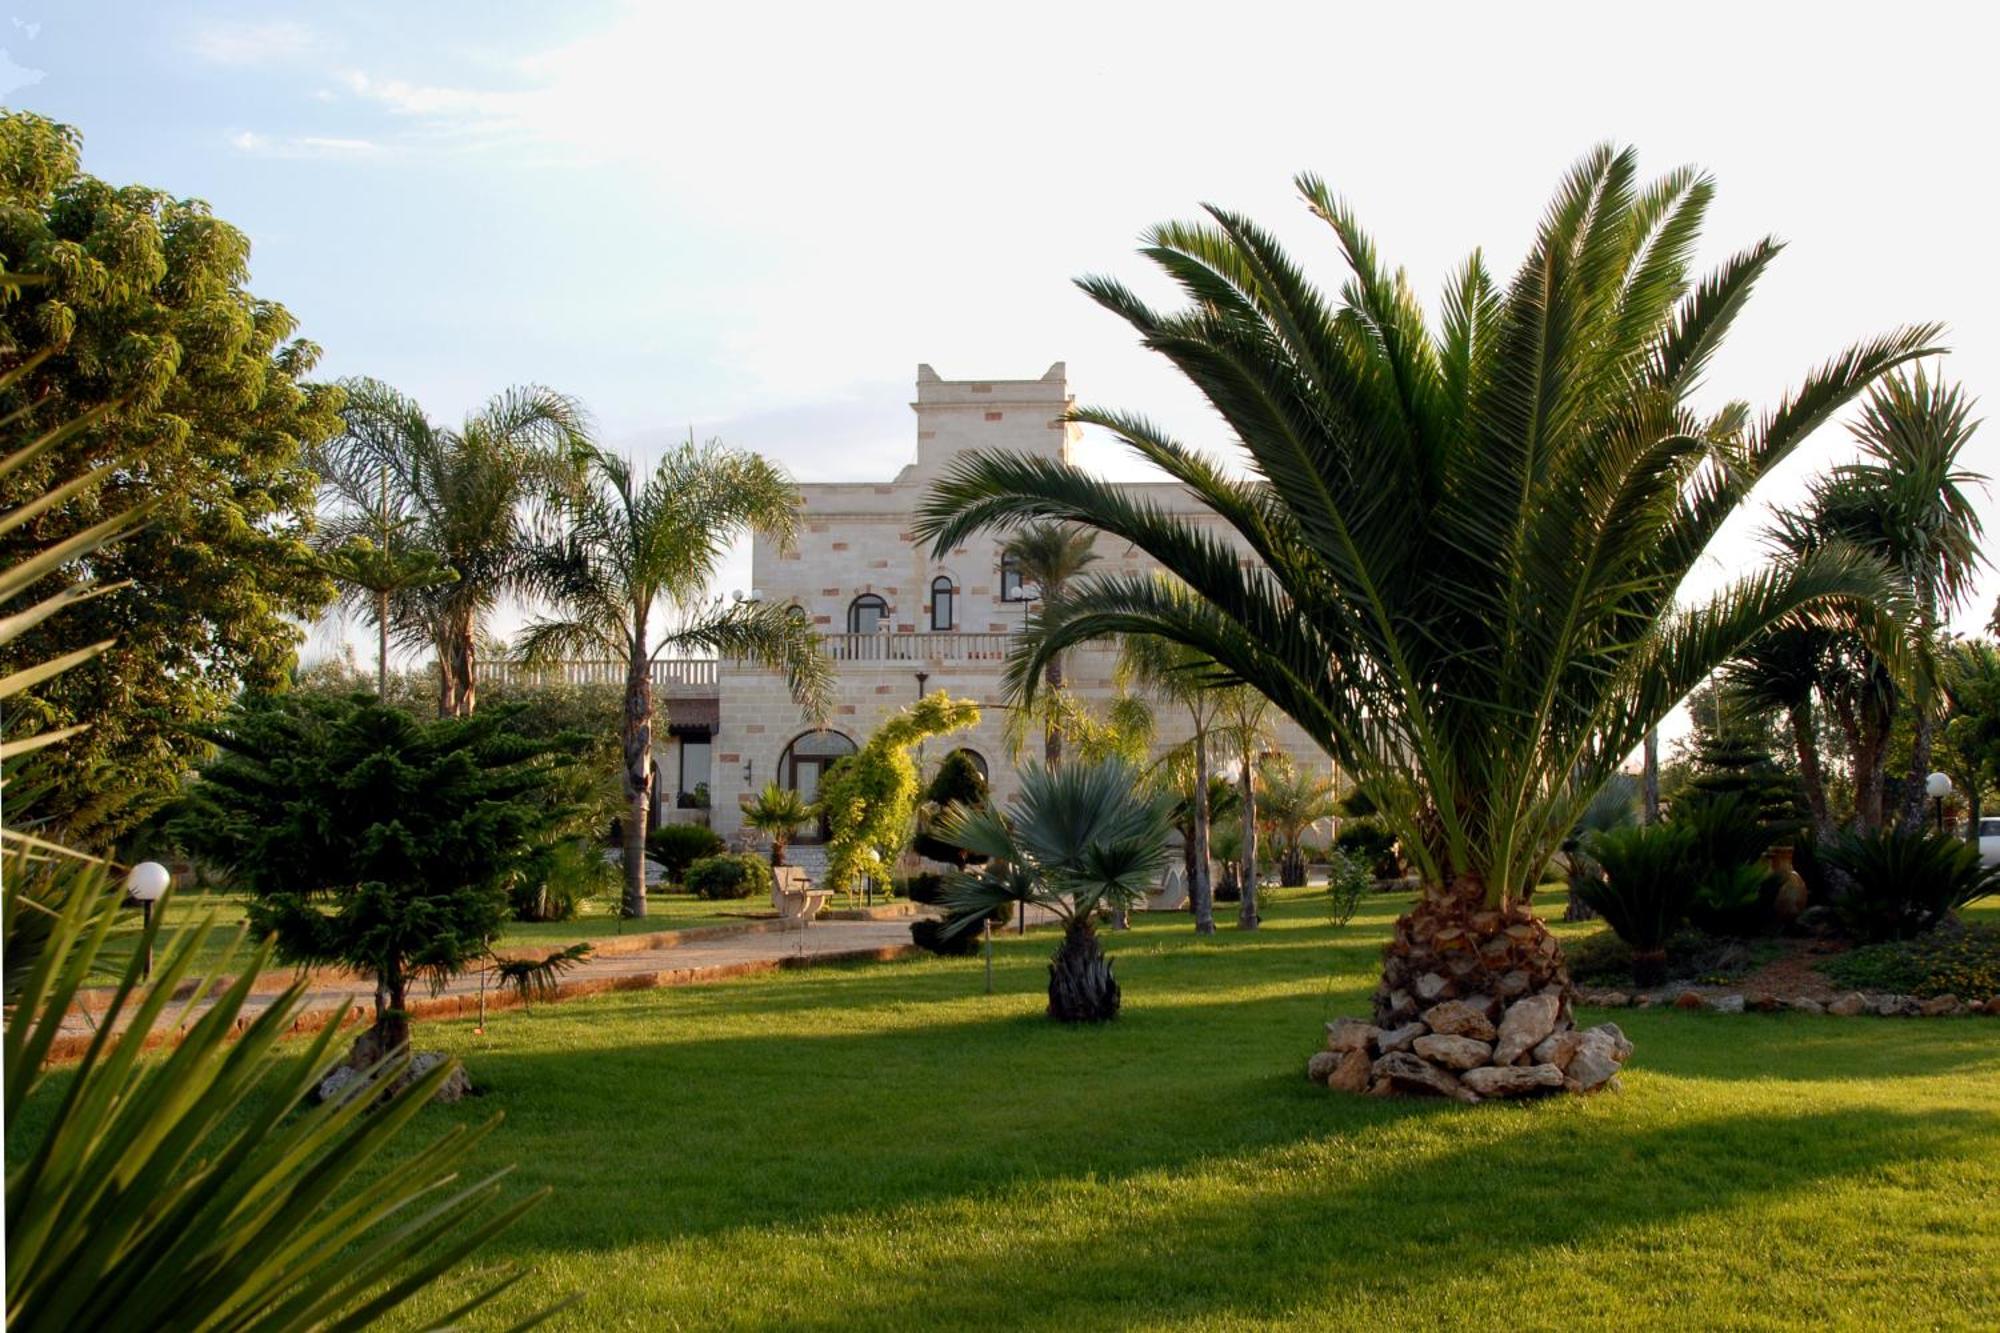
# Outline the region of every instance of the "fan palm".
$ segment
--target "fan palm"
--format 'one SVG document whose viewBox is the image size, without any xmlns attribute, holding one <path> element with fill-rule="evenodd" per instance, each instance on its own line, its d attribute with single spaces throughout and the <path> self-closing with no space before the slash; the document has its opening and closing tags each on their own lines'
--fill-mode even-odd
<svg viewBox="0 0 2000 1333">
<path fill-rule="evenodd" d="M 750 531 L 789 546 L 796 531 L 798 492 L 783 471 L 760 456 L 690 439 L 668 451 L 649 477 L 637 478 L 629 461 L 598 450 L 590 456 L 588 482 L 567 502 L 565 534 L 532 547 L 526 562 L 528 584 L 557 610 L 530 623 L 520 641 L 521 656 L 531 663 L 603 654 L 627 663 L 622 739 L 624 751 L 626 915 L 645 915 L 644 847 L 654 779 L 652 663 L 663 652 L 712 654 L 753 660 L 784 672 L 794 698 L 815 719 L 824 714 L 831 670 L 812 628 L 781 605 L 755 602 L 724 603 L 706 591 L 735 538 Z"/>
<path fill-rule="evenodd" d="M 1011 535 L 1003 547 L 1003 556 L 1012 562 L 1025 585 L 1036 587 L 1043 614 L 1059 604 L 1080 574 L 1099 559 L 1093 548 L 1096 534 L 1087 529 L 1056 523 L 1030 523 Z M 1045 762 L 1052 767 L 1062 762 L 1064 733 L 1061 727 L 1052 723 L 1044 727 Z M 1064 681 L 1062 656 L 1056 653 L 1044 666 L 1044 682 L 1049 693 L 1062 696 Z"/>
<path fill-rule="evenodd" d="M 512 388 L 496 396 L 454 430 L 431 423 L 419 404 L 377 380 L 345 380 L 344 430 L 322 450 L 322 466 L 335 491 L 366 513 L 384 476 L 391 507 L 412 520 L 403 543 L 432 555 L 453 578 L 396 590 L 393 613 L 401 639 L 436 650 L 440 673 L 439 715 L 465 717 L 475 711 L 477 646 L 483 621 L 501 597 L 523 585 L 536 522 L 550 499 L 574 491 L 590 451 L 587 415 L 575 400 L 538 386 Z"/>
<path fill-rule="evenodd" d="M 1170 828 L 1167 800 L 1146 794 L 1138 771 L 1120 759 L 1051 769 L 1032 764 L 1021 771 L 1019 789 L 1004 813 L 991 807 L 952 806 L 941 815 L 934 830 L 940 839 L 988 860 L 978 871 L 952 873 L 943 898 L 953 932 L 973 928 L 1003 904 L 1040 905 L 1063 923 L 1063 940 L 1050 965 L 1048 1016 L 1059 1021 L 1101 1021 L 1117 1016 L 1121 995 L 1096 933 L 1095 919 L 1100 909 L 1128 908 L 1141 899 L 1159 876 Z"/>
<path fill-rule="evenodd" d="M 1253 685 L 1358 777 L 1410 778 L 1424 795 L 1415 815 L 1390 815 L 1428 890 L 1399 928 L 1376 1005 L 1381 1022 L 1415 1011 L 1403 982 L 1442 965 L 1439 948 L 1504 939 L 1462 981 L 1482 987 L 1517 969 L 1542 985 L 1565 978 L 1556 943 L 1520 905 L 1594 790 L 1678 701 L 1767 627 L 1793 614 L 1869 614 L 1892 590 L 1875 560 L 1838 542 L 1786 567 L 1753 571 L 1696 605 L 1678 606 L 1676 592 L 1720 526 L 1809 433 L 1891 367 L 1933 350 L 1934 326 L 1904 329 L 1843 352 L 1757 419 L 1740 403 L 1703 417 L 1687 402 L 1778 246 L 1762 240 L 1696 284 L 1689 269 L 1713 183 L 1690 169 L 1642 184 L 1632 151 L 1592 151 L 1564 178 L 1522 267 L 1502 286 L 1475 253 L 1450 284 L 1436 328 L 1343 205 L 1314 177 L 1297 180 L 1309 209 L 1330 228 L 1350 271 L 1338 303 L 1328 301 L 1256 223 L 1216 207 L 1205 222 L 1155 227 L 1146 252 L 1189 296 L 1187 309 L 1163 314 L 1110 278 L 1081 284 L 1196 384 L 1246 453 L 1250 476 L 1235 477 L 1139 415 L 1087 409 L 1074 418 L 1107 429 L 1180 484 L 1228 527 L 1230 541 L 1059 460 L 1008 454 L 965 455 L 930 490 L 917 527 L 942 552 L 979 530 L 1055 520 L 1096 529 L 1145 552 L 1175 577 L 1093 576 L 1040 616 L 1009 665 L 1025 689 L 1052 653 L 1107 634 L 1154 634 L 1214 658 L 1213 683 Z"/>
<path fill-rule="evenodd" d="M 765 833 L 771 840 L 771 862 L 774 867 L 783 866 L 786 847 L 798 828 L 815 817 L 815 810 L 796 790 L 783 787 L 773 781 L 763 788 L 755 802 L 743 809 L 743 821 L 745 825 Z"/>
</svg>

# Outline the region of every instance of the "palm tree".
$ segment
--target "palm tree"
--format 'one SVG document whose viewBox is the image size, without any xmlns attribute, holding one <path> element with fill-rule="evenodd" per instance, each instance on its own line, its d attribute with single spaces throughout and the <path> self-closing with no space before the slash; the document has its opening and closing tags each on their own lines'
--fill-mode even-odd
<svg viewBox="0 0 2000 1333">
<path fill-rule="evenodd" d="M 1081 284 L 1196 384 L 1247 455 L 1248 478 L 1227 472 L 1137 415 L 1084 409 L 1073 419 L 1106 428 L 1194 495 L 1231 533 L 1231 543 L 1060 461 L 997 453 L 964 455 L 930 490 L 917 528 L 941 553 L 980 530 L 1054 521 L 1090 527 L 1140 549 L 1176 577 L 1098 576 L 1072 589 L 1018 645 L 1009 671 L 1028 690 L 1051 654 L 1111 634 L 1153 634 L 1215 659 L 1229 680 L 1256 687 L 1358 778 L 1409 779 L 1423 795 L 1414 813 L 1388 812 L 1427 889 L 1399 926 L 1377 999 L 1377 1021 L 1399 1021 L 1417 1008 L 1407 983 L 1445 967 L 1438 940 L 1489 948 L 1448 991 L 1490 986 L 1517 969 L 1536 987 L 1567 984 L 1558 945 L 1522 903 L 1592 793 L 1679 700 L 1769 626 L 1793 615 L 1868 615 L 1892 591 L 1877 562 L 1837 542 L 1790 566 L 1752 571 L 1696 605 L 1677 605 L 1676 592 L 1720 526 L 1811 431 L 1893 366 L 1933 350 L 1934 326 L 1902 330 L 1843 352 L 1758 419 L 1740 404 L 1700 417 L 1686 403 L 1778 245 L 1760 241 L 1696 285 L 1689 266 L 1713 184 L 1691 169 L 1641 184 L 1633 152 L 1600 147 L 1565 177 L 1523 266 L 1503 287 L 1475 254 L 1452 281 L 1436 328 L 1342 204 L 1314 177 L 1297 180 L 1310 210 L 1330 228 L 1350 271 L 1337 304 L 1313 286 L 1267 233 L 1243 216 L 1211 206 L 1206 222 L 1155 227 L 1146 251 L 1189 296 L 1186 309 L 1163 314 L 1109 278 Z"/>
<path fill-rule="evenodd" d="M 733 541 L 750 531 L 789 547 L 797 527 L 798 491 L 781 469 L 757 455 L 691 439 L 667 452 L 649 478 L 636 479 L 629 461 L 598 450 L 590 456 L 588 481 L 566 505 L 567 532 L 533 547 L 526 560 L 527 583 L 558 610 L 529 624 L 520 640 L 521 657 L 533 664 L 588 655 L 607 655 L 627 663 L 622 729 L 625 795 L 625 913 L 633 918 L 645 915 L 644 846 L 654 778 L 651 663 L 663 652 L 695 652 L 750 659 L 783 671 L 794 699 L 811 718 L 825 714 L 831 667 L 811 627 L 777 603 L 725 603 L 705 592 Z"/>
<path fill-rule="evenodd" d="M 775 867 L 783 866 L 785 849 L 798 828 L 816 816 L 814 809 L 797 791 L 772 782 L 765 785 L 755 802 L 743 809 L 743 823 L 768 835 L 771 842 L 771 864 Z"/>
<path fill-rule="evenodd" d="M 1046 616 L 1059 605 L 1078 576 L 1099 558 L 1093 549 L 1095 533 L 1058 523 L 1036 523 L 1025 526 L 1010 537 L 1003 547 L 1003 557 L 1012 562 L 1024 585 L 1036 587 L 1042 614 Z M 1052 768 L 1060 764 L 1063 750 L 1063 730 L 1052 724 L 1044 729 L 1045 763 Z M 1065 683 L 1061 654 L 1051 657 L 1044 667 L 1045 686 L 1051 694 L 1061 695 Z"/>
<path fill-rule="evenodd" d="M 1274 739 L 1269 723 L 1270 702 L 1252 689 L 1239 686 L 1220 690 L 1222 734 L 1234 750 L 1242 822 L 1238 929 L 1255 930 L 1261 921 L 1257 907 L 1258 815 L 1259 756 Z"/>
<path fill-rule="evenodd" d="M 1031 764 L 1020 773 L 1020 789 L 1003 813 L 991 807 L 951 806 L 938 820 L 937 836 L 987 860 L 976 872 L 953 872 L 944 896 L 951 932 L 971 928 L 1003 904 L 1040 905 L 1059 917 L 1064 937 L 1050 965 L 1048 1015 L 1059 1022 L 1103 1021 L 1117 1016 L 1121 995 L 1096 933 L 1095 920 L 1101 909 L 1127 908 L 1141 899 L 1160 873 L 1169 829 L 1166 802 L 1146 795 L 1138 771 L 1121 760 L 1072 764 L 1058 771 Z"/>
<path fill-rule="evenodd" d="M 1305 884 L 1304 835 L 1313 825 L 1338 813 L 1334 784 L 1330 777 L 1320 777 L 1280 757 L 1262 765 L 1263 792 L 1259 805 L 1262 821 L 1269 827 L 1283 849 L 1280 862 L 1280 884 L 1293 888 Z"/>
<path fill-rule="evenodd" d="M 1837 470 L 1828 517 L 1840 532 L 1893 563 L 1915 607 L 1914 633 L 1927 644 L 1934 640 L 1943 621 L 1971 590 L 1973 576 L 1982 564 L 1980 509 L 1965 492 L 1986 479 L 1959 466 L 1960 456 L 1977 427 L 1962 389 L 1933 379 L 1919 365 L 1912 374 L 1892 374 L 1873 387 L 1853 433 L 1863 448 L 1863 460 Z M 1911 769 L 1903 790 L 1901 824 L 1908 832 L 1922 823 L 1924 792 L 1938 720 L 1938 687 L 1930 653 L 1911 657 L 1917 672 Z"/>
<path fill-rule="evenodd" d="M 1210 871 L 1211 783 L 1211 739 L 1221 722 L 1224 694 L 1215 687 L 1216 663 L 1201 653 L 1163 636 L 1132 634 L 1121 640 L 1118 673 L 1121 686 L 1128 685 L 1186 710 L 1192 731 L 1187 745 L 1185 849 L 1187 857 L 1188 888 L 1197 934 L 1211 934 L 1215 931 L 1213 886 Z M 1013 693 L 1024 694 L 1033 687 L 1017 674 Z"/>
<path fill-rule="evenodd" d="M 1780 710 L 1785 714 L 1816 837 L 1823 839 L 1830 835 L 1834 825 L 1819 748 L 1815 700 L 1827 687 L 1834 649 L 1832 632 L 1806 621 L 1778 625 L 1754 642 L 1727 670 L 1724 677 L 1744 707 L 1761 714 Z"/>
<path fill-rule="evenodd" d="M 387 476 L 386 491 L 411 520 L 407 546 L 432 553 L 453 579 L 395 591 L 392 611 L 400 638 L 435 649 L 440 669 L 439 716 L 469 716 L 475 711 L 477 643 L 483 620 L 503 595 L 522 587 L 538 518 L 547 514 L 549 501 L 576 488 L 591 445 L 585 412 L 574 400 L 541 387 L 514 388 L 497 395 L 454 430 L 431 423 L 418 404 L 377 380 L 346 380 L 345 430 L 323 450 L 329 474 L 343 492 Z"/>
</svg>

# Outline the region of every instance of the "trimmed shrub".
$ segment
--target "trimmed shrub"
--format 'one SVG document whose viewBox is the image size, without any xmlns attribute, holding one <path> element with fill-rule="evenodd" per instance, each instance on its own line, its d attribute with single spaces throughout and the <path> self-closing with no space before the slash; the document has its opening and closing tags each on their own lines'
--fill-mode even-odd
<svg viewBox="0 0 2000 1333">
<path fill-rule="evenodd" d="M 1336 852 L 1356 857 L 1369 867 L 1373 876 L 1380 879 L 1393 879 L 1401 876 L 1403 869 L 1397 852 L 1395 835 L 1385 826 L 1371 818 L 1358 818 L 1345 821 L 1334 843 Z"/>
<path fill-rule="evenodd" d="M 647 838 L 647 854 L 662 866 L 668 880 L 677 883 L 684 881 L 692 864 L 698 860 L 723 853 L 726 845 L 722 838 L 707 827 L 693 824 L 668 824 L 655 829 Z"/>
<path fill-rule="evenodd" d="M 1818 859 L 1840 885 L 1832 904 L 1836 918 L 1850 935 L 1869 941 L 1909 939 L 1937 927 L 1962 905 L 2000 890 L 2000 867 L 1983 866 L 1978 847 L 1949 835 L 1928 831 L 1908 834 L 1892 828 L 1869 834 L 1847 834 L 1818 848 Z"/>
<path fill-rule="evenodd" d="M 944 935 L 949 919 L 923 918 L 912 923 L 910 929 L 912 940 L 917 946 L 939 956 L 956 957 L 972 956 L 980 951 L 983 940 L 983 930 L 977 926 L 968 927 L 950 936 Z"/>
<path fill-rule="evenodd" d="M 924 872 L 909 877 L 898 885 L 901 892 L 912 902 L 928 905 L 935 905 L 942 901 L 944 877 L 936 872 Z"/>
<path fill-rule="evenodd" d="M 686 871 L 687 890 L 702 898 L 712 900 L 736 900 L 761 895 L 768 897 L 774 885 L 771 869 L 762 857 L 749 853 L 713 855 L 696 861 Z"/>
</svg>

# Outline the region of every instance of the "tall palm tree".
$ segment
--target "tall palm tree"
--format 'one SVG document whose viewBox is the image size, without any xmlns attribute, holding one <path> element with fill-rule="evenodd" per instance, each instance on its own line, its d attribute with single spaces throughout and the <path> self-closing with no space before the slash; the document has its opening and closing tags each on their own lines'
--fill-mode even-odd
<svg viewBox="0 0 2000 1333">
<path fill-rule="evenodd" d="M 953 872 L 943 899 L 952 932 L 973 928 L 1003 904 L 1041 905 L 1062 920 L 1064 937 L 1050 965 L 1048 1016 L 1060 1022 L 1103 1021 L 1117 1016 L 1121 995 L 1095 929 L 1099 909 L 1127 907 L 1140 900 L 1156 880 L 1165 856 L 1169 826 L 1166 800 L 1148 794 L 1136 768 L 1116 759 L 1095 763 L 1077 763 L 1056 771 L 1032 764 L 1021 771 L 1019 790 L 1003 812 L 990 806 L 952 806 L 938 819 L 937 836 L 987 861 L 978 870 Z"/>
<path fill-rule="evenodd" d="M 1565 177 L 1518 272 L 1503 286 L 1475 253 L 1450 284 L 1436 328 L 1343 205 L 1313 176 L 1296 182 L 1311 212 L 1329 227 L 1350 271 L 1336 303 L 1311 283 L 1268 234 L 1244 216 L 1211 206 L 1207 222 L 1156 226 L 1146 251 L 1187 294 L 1188 307 L 1165 314 L 1110 278 L 1081 285 L 1191 379 L 1245 450 L 1250 476 L 1239 478 L 1132 413 L 1079 410 L 1181 484 L 1231 531 L 1227 541 L 1060 461 L 999 453 L 967 455 L 931 488 L 917 526 L 941 553 L 979 530 L 1055 520 L 1092 528 L 1141 549 L 1176 577 L 1093 576 L 1042 617 L 1009 666 L 1028 689 L 1045 661 L 1071 644 L 1112 634 L 1153 634 L 1212 657 L 1231 678 L 1259 689 L 1358 778 L 1409 779 L 1423 795 L 1415 812 L 1389 814 L 1427 890 L 1399 927 L 1376 1003 L 1380 1022 L 1415 1012 L 1409 982 L 1446 966 L 1442 949 L 1489 946 L 1454 988 L 1493 985 L 1518 970 L 1534 985 L 1567 984 L 1558 945 L 1522 903 L 1592 793 L 1676 703 L 1771 624 L 1795 615 L 1867 614 L 1892 591 L 1877 561 L 1837 542 L 1790 566 L 1752 571 L 1697 605 L 1677 605 L 1676 592 L 1720 526 L 1811 431 L 1893 366 L 1933 350 L 1934 326 L 1902 330 L 1843 352 L 1756 420 L 1742 404 L 1704 418 L 1687 401 L 1778 245 L 1762 240 L 1696 284 L 1689 267 L 1713 183 L 1690 169 L 1641 183 L 1632 151 L 1600 147 Z"/>
<path fill-rule="evenodd" d="M 1838 469 L 1826 517 L 1846 536 L 1892 562 L 1909 595 L 1916 615 L 1912 631 L 1928 644 L 1939 632 L 1943 621 L 1971 590 L 1973 576 L 1982 565 L 1980 508 L 1966 492 L 1987 479 L 1960 467 L 1960 457 L 1976 428 L 1969 401 L 1959 387 L 1930 377 L 1920 365 L 1911 374 L 1891 374 L 1873 387 L 1853 432 L 1863 449 L 1862 461 Z M 1940 709 L 1932 654 L 1920 652 L 1911 659 L 1917 672 L 1911 768 L 1903 790 L 1900 817 L 1904 829 L 1915 831 L 1922 823 L 1924 792 Z"/>
<path fill-rule="evenodd" d="M 1012 534 L 1003 547 L 1003 555 L 1012 561 L 1024 585 L 1035 586 L 1042 616 L 1059 606 L 1067 591 L 1084 570 L 1099 559 L 1093 548 L 1096 535 L 1089 530 L 1058 523 L 1031 523 Z M 1044 727 L 1045 763 L 1052 768 L 1060 764 L 1063 751 L 1063 730 L 1057 725 Z M 1060 694 L 1064 686 L 1064 670 L 1060 653 L 1049 659 L 1044 668 L 1045 685 L 1050 692 Z"/>
<path fill-rule="evenodd" d="M 591 447 L 586 413 L 574 400 L 542 387 L 517 387 L 497 395 L 454 430 L 431 423 L 416 402 L 375 379 L 346 380 L 345 430 L 324 449 L 330 475 L 367 487 L 377 475 L 387 475 L 387 491 L 412 520 L 407 545 L 433 554 L 453 578 L 397 591 L 392 610 L 399 636 L 408 643 L 430 645 L 437 653 L 440 675 L 440 716 L 470 716 L 475 709 L 477 644 L 482 622 L 502 596 L 522 586 L 539 519 L 548 515 L 550 500 L 576 488 Z"/>
<path fill-rule="evenodd" d="M 1224 737 L 1234 750 L 1242 825 L 1238 929 L 1255 930 L 1260 922 L 1257 899 L 1260 756 L 1274 738 L 1269 722 L 1270 704 L 1264 696 L 1246 687 L 1238 686 L 1221 690 L 1221 727 Z"/>
<path fill-rule="evenodd" d="M 1221 722 L 1225 694 L 1216 688 L 1217 664 L 1199 651 L 1162 635 L 1131 634 L 1121 639 L 1118 675 L 1121 686 L 1133 687 L 1157 699 L 1186 709 L 1191 732 L 1187 745 L 1188 771 L 1184 774 L 1188 804 L 1186 844 L 1189 898 L 1198 935 L 1214 933 L 1214 893 L 1210 867 L 1212 740 Z M 1033 690 L 1033 684 L 1017 673 L 1013 692 L 1018 694 Z"/>
<path fill-rule="evenodd" d="M 796 533 L 798 492 L 785 472 L 761 456 L 691 439 L 667 452 L 649 478 L 638 479 L 629 461 L 602 451 L 591 454 L 588 481 L 566 507 L 567 531 L 534 547 L 527 561 L 529 586 L 555 606 L 556 614 L 531 621 L 520 641 L 521 656 L 532 664 L 585 655 L 609 655 L 628 664 L 622 726 L 625 796 L 625 913 L 635 917 L 645 915 L 644 846 L 654 777 L 651 663 L 664 651 L 748 658 L 784 672 L 793 697 L 812 718 L 825 714 L 831 666 L 812 628 L 776 603 L 725 603 L 706 591 L 735 539 L 752 531 L 789 547 Z"/>
</svg>

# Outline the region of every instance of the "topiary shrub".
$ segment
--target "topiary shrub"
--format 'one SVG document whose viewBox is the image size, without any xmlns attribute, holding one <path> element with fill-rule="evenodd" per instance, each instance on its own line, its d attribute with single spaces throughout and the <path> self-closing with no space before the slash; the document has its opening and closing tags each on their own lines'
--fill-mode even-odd
<svg viewBox="0 0 2000 1333">
<path fill-rule="evenodd" d="M 1358 858 L 1369 867 L 1376 879 L 1398 879 L 1403 873 L 1395 836 L 1387 827 L 1371 818 L 1355 818 L 1344 823 L 1334 842 L 1336 852 Z"/>
<path fill-rule="evenodd" d="M 774 884 L 770 867 L 762 857 L 747 852 L 710 856 L 696 861 L 687 869 L 685 882 L 688 890 L 701 898 L 712 900 L 731 900 L 746 899 L 761 894 L 768 897 Z"/>
<path fill-rule="evenodd" d="M 647 854 L 661 865 L 668 880 L 677 883 L 684 881 L 692 864 L 698 860 L 722 853 L 727 845 L 721 837 L 705 826 L 690 824 L 667 824 L 653 831 L 647 838 Z"/>
<path fill-rule="evenodd" d="M 910 930 L 913 943 L 929 952 L 940 956 L 959 957 L 976 955 L 981 949 L 983 932 L 977 928 L 968 928 L 952 933 L 947 933 L 952 919 L 924 918 L 912 923 Z"/>
<path fill-rule="evenodd" d="M 1848 934 L 1867 941 L 1910 939 L 1939 925 L 1962 905 L 2000 890 L 2000 867 L 1983 866 L 1978 847 L 1951 836 L 1929 831 L 1908 834 L 1892 828 L 1869 834 L 1847 834 L 1818 848 L 1818 859 L 1841 885 L 1833 900 L 1834 915 Z"/>
<path fill-rule="evenodd" d="M 942 900 L 944 876 L 935 872 L 924 872 L 911 876 L 901 882 L 899 886 L 904 895 L 912 902 L 927 905 L 935 905 Z"/>
</svg>

